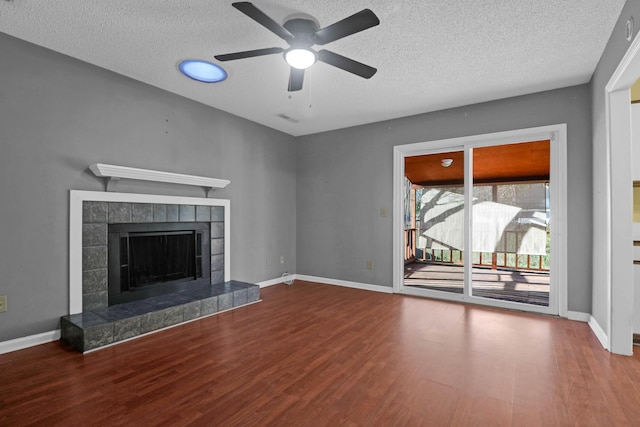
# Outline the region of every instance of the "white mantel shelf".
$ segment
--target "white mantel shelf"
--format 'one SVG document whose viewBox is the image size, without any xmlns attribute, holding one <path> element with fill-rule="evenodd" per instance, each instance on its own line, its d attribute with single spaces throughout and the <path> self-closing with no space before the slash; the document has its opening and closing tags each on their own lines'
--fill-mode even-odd
<svg viewBox="0 0 640 427">
<path fill-rule="evenodd" d="M 204 187 L 208 193 L 211 189 L 222 188 L 226 187 L 231 182 L 228 180 L 168 172 L 144 169 L 113 165 L 98 163 L 90 165 L 90 169 L 96 176 L 108 179 L 107 186 L 107 191 L 112 181 L 122 179 L 129 179 L 180 184 Z"/>
</svg>

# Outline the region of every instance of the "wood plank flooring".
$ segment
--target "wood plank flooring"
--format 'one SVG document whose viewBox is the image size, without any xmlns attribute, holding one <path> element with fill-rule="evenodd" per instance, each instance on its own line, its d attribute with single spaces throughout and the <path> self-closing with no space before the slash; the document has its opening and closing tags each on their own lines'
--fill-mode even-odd
<svg viewBox="0 0 640 427">
<path fill-rule="evenodd" d="M 545 306 L 549 306 L 549 273 L 525 271 L 505 270 L 501 269 L 497 270 L 483 267 L 474 267 L 472 275 L 473 296 Z M 424 262 L 413 262 L 404 265 L 404 285 L 421 288 L 462 294 L 464 282 L 464 269 L 461 265 Z"/>
<path fill-rule="evenodd" d="M 605 352 L 586 324 L 557 318 L 297 281 L 292 286 L 278 285 L 261 290 L 262 302 L 84 355 L 59 341 L 0 356 L 0 425 L 84 426 L 88 425 L 307 426 L 632 426 L 640 423 L 640 356 L 624 357 Z"/>
</svg>

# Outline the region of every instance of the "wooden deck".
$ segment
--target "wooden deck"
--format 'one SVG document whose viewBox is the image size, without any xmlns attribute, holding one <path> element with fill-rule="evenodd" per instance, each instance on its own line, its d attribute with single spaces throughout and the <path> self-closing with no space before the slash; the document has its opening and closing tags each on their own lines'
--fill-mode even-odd
<svg viewBox="0 0 640 427">
<path fill-rule="evenodd" d="M 493 270 L 489 268 L 473 267 L 473 295 L 487 298 L 545 306 L 549 305 L 549 273 L 506 270 Z M 460 265 L 414 262 L 405 265 L 404 285 L 409 286 L 455 293 L 463 293 L 464 268 Z"/>
</svg>

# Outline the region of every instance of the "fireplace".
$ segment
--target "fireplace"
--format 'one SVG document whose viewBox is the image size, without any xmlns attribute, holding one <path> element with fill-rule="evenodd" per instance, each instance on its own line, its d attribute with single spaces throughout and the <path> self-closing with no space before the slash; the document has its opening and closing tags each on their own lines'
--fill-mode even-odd
<svg viewBox="0 0 640 427">
<path fill-rule="evenodd" d="M 71 190 L 70 194 L 69 279 L 69 314 L 61 317 L 61 338 L 83 353 L 90 351 L 199 318 L 209 316 L 260 301 L 259 285 L 231 280 L 229 270 L 230 238 L 229 200 L 158 195 L 84 191 Z M 119 294 L 139 295 L 160 290 L 161 294 L 136 300 L 119 303 L 109 304 L 109 276 L 119 276 Z M 109 244 L 115 242 L 118 252 L 115 256 L 117 275 L 110 270 Z"/>
<path fill-rule="evenodd" d="M 81 198 L 85 194 L 92 199 L 78 201 L 78 211 L 72 209 L 72 213 L 81 214 L 76 220 L 72 214 L 72 225 L 78 220 L 81 242 L 71 244 L 71 314 L 102 309 L 115 305 L 167 293 L 200 283 L 221 284 L 228 280 L 228 202 L 211 199 L 180 198 L 167 196 L 135 195 L 113 193 L 73 192 L 74 196 Z M 73 252 L 79 245 L 81 249 L 81 265 L 76 264 L 78 259 Z M 72 226 L 72 243 L 76 235 Z"/>
<path fill-rule="evenodd" d="M 210 276 L 210 224 L 205 222 L 184 223 L 110 224 L 108 228 L 108 306 L 142 299 L 171 292 L 180 287 L 203 280 L 207 281 Z"/>
</svg>

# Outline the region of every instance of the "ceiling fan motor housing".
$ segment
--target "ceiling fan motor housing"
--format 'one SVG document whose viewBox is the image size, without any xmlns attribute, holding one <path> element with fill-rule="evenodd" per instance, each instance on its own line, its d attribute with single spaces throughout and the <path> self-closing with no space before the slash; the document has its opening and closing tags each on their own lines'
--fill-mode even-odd
<svg viewBox="0 0 640 427">
<path fill-rule="evenodd" d="M 317 24 L 313 20 L 298 18 L 287 20 L 283 25 L 283 27 L 293 34 L 294 38 L 287 41 L 290 46 L 296 48 L 309 48 L 315 44 L 315 35 L 318 30 Z"/>
</svg>

